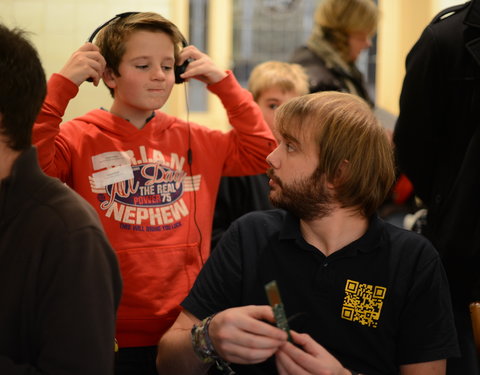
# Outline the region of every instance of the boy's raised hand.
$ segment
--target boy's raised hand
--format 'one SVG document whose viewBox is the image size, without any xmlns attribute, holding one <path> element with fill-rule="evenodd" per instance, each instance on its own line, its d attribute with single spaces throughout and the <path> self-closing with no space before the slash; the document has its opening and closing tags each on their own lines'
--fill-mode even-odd
<svg viewBox="0 0 480 375">
<path fill-rule="evenodd" d="M 200 51 L 193 45 L 189 45 L 182 50 L 177 65 L 181 65 L 186 60 L 191 60 L 185 72 L 180 76 L 186 80 L 193 78 L 197 79 L 207 84 L 213 84 L 220 81 L 227 76 L 226 72 L 215 65 L 208 55 L 205 54 Z"/>
<path fill-rule="evenodd" d="M 95 86 L 98 86 L 106 65 L 106 61 L 100 53 L 99 48 L 95 45 L 91 43 L 86 43 L 74 52 L 59 73 L 73 82 L 78 86 L 79 86 L 89 78 L 91 78 Z"/>
</svg>

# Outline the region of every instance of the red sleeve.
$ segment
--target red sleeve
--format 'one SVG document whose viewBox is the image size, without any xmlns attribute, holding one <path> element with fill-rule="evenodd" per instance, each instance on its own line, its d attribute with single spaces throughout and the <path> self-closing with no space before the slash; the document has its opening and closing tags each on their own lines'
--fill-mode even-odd
<svg viewBox="0 0 480 375">
<path fill-rule="evenodd" d="M 229 121 L 233 128 L 229 133 L 230 141 L 227 158 L 223 170 L 223 175 L 247 175 L 264 173 L 268 166 L 265 159 L 268 155 L 277 146 L 270 129 L 264 120 L 260 109 L 253 99 L 251 93 L 241 87 L 232 72 L 228 71 L 228 76 L 222 80 L 214 84 L 207 86 L 210 91 L 219 97 L 227 112 Z"/>
<path fill-rule="evenodd" d="M 78 92 L 78 87 L 72 82 L 66 78 L 58 74 L 53 74 L 48 82 L 47 91 L 47 95 L 33 128 L 33 143 L 37 148 L 38 156 L 40 165 L 45 172 L 50 175 L 59 178 L 63 181 L 67 180 L 70 173 L 70 155 L 68 142 L 59 135 L 60 129 L 60 124 L 66 108 L 70 100 L 75 97 Z"/>
</svg>

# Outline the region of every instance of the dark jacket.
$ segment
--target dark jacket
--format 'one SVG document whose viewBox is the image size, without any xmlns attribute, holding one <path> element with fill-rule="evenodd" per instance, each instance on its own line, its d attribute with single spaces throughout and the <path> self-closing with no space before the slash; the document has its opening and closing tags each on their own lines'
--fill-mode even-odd
<svg viewBox="0 0 480 375">
<path fill-rule="evenodd" d="M 222 177 L 217 195 L 213 225 L 211 247 L 213 250 L 225 232 L 233 221 L 250 212 L 260 210 L 268 210 L 274 208 L 268 197 L 270 189 L 268 183 L 269 179 L 265 173 L 257 175 L 236 177 Z"/>
<path fill-rule="evenodd" d="M 306 46 L 302 46 L 295 50 L 290 61 L 303 66 L 308 76 L 309 81 L 310 93 L 325 91 L 331 91 L 350 92 L 346 83 L 347 79 L 354 85 L 358 95 L 364 99 L 373 107 L 373 102 L 370 97 L 364 83 L 363 77 L 359 71 L 355 68 L 355 75 L 350 74 L 341 68 L 337 66 L 330 68 L 327 67 L 323 58 L 312 51 Z"/>
<path fill-rule="evenodd" d="M 121 281 L 116 257 L 102 230 L 96 213 L 81 197 L 56 179 L 45 176 L 38 166 L 35 149 L 31 148 L 19 156 L 13 167 L 11 175 L 0 182 L 0 374 L 113 375 L 114 354 L 115 316 L 121 293 Z"/>
<path fill-rule="evenodd" d="M 440 13 L 425 30 L 408 55 L 406 62 L 406 74 L 400 100 L 400 113 L 394 134 L 398 161 L 401 169 L 413 183 L 416 193 L 428 208 L 428 225 L 424 233 L 434 244 L 442 256 L 450 281 L 454 300 L 462 302 L 480 298 L 478 287 L 480 258 L 480 23 L 480 2 L 476 1 L 451 8 Z"/>
</svg>

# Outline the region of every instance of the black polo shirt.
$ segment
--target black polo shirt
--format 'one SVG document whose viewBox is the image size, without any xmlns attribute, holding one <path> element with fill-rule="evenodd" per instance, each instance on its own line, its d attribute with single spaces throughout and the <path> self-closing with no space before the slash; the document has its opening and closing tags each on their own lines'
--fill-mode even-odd
<svg viewBox="0 0 480 375">
<path fill-rule="evenodd" d="M 373 217 L 365 234 L 359 239 L 327 257 L 322 252 L 305 242 L 300 232 L 298 219 L 282 210 L 249 213 L 232 224 L 205 265 L 189 295 L 182 304 L 184 308 L 200 319 L 219 311 L 236 306 L 269 304 L 263 286 L 272 280 L 277 281 L 291 329 L 309 334 L 329 351 L 346 367 L 368 374 L 398 374 L 398 365 L 436 360 L 458 355 L 455 330 L 452 317 L 447 281 L 438 254 L 428 240 L 412 232 L 401 229 Z M 233 367 L 238 374 L 276 374 L 275 363 L 271 360 L 259 365 Z"/>
</svg>

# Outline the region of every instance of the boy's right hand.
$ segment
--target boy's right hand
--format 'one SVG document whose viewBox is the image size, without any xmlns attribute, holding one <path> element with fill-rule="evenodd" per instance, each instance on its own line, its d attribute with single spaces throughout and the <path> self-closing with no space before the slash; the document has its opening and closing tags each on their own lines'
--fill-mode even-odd
<svg viewBox="0 0 480 375">
<path fill-rule="evenodd" d="M 271 306 L 244 306 L 225 310 L 215 315 L 210 324 L 209 329 L 209 335 L 216 351 L 221 357 L 227 361 L 239 364 L 251 364 L 263 362 L 274 354 L 287 340 L 287 334 L 280 329 L 264 321 L 274 322 L 274 318 Z"/>
<path fill-rule="evenodd" d="M 95 45 L 91 43 L 85 43 L 75 52 L 71 56 L 59 73 L 79 86 L 90 77 L 96 87 L 99 83 L 105 69 L 106 63 L 105 59 L 100 53 L 99 48 Z"/>
</svg>

